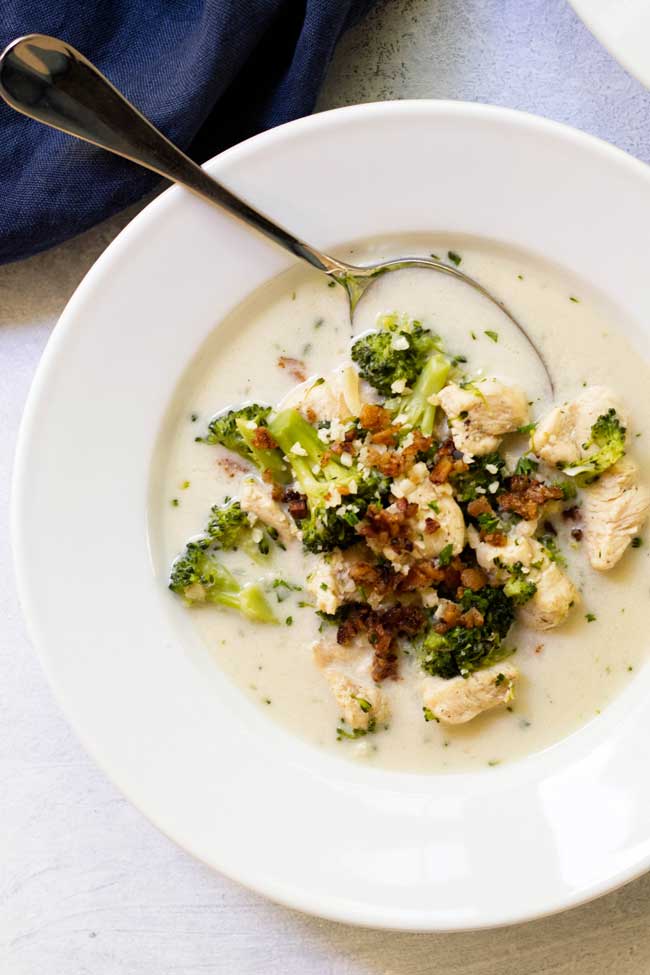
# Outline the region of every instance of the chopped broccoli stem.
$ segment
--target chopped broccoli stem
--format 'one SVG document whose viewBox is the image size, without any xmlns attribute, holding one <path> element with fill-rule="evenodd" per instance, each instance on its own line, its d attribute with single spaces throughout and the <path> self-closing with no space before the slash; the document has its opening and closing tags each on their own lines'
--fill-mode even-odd
<svg viewBox="0 0 650 975">
<path fill-rule="evenodd" d="M 184 553 L 177 558 L 171 568 L 170 589 L 183 598 L 187 605 L 193 606 L 205 603 L 220 604 L 239 611 L 252 620 L 267 623 L 276 623 L 277 621 L 261 589 L 255 584 L 249 584 L 242 587 L 235 577 L 205 548 L 209 542 L 202 540 L 198 542 L 189 542 Z"/>
<path fill-rule="evenodd" d="M 380 320 L 380 329 L 362 336 L 353 344 L 351 352 L 353 361 L 357 364 L 361 376 L 383 395 L 388 396 L 395 393 L 393 386 L 396 382 L 403 381 L 412 388 L 430 356 L 440 350 L 440 339 L 422 326 L 420 322 L 395 315 L 389 315 Z"/>
<path fill-rule="evenodd" d="M 429 358 L 413 386 L 412 392 L 391 403 L 392 408 L 396 411 L 398 423 L 407 428 L 419 428 L 424 436 L 430 436 L 433 432 L 436 413 L 436 406 L 429 403 L 429 398 L 440 391 L 445 386 L 451 367 L 451 362 L 439 352 Z"/>
</svg>

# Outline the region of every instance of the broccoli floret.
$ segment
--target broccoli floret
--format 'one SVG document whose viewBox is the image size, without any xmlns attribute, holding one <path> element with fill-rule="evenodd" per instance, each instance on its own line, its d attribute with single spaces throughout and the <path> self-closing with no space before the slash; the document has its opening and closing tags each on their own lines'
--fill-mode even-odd
<svg viewBox="0 0 650 975">
<path fill-rule="evenodd" d="M 302 520 L 303 545 L 308 551 L 317 553 L 331 550 L 336 547 L 345 548 L 357 541 L 356 527 L 371 503 L 380 503 L 388 490 L 388 481 L 376 471 L 360 472 L 353 462 L 346 468 L 320 439 L 316 429 L 295 410 L 289 409 L 278 414 L 268 426 L 271 434 L 289 460 L 300 490 L 307 498 L 309 517 Z M 338 489 L 342 489 L 339 503 L 334 503 Z M 356 489 L 350 492 L 351 481 Z"/>
<path fill-rule="evenodd" d="M 475 458 L 469 466 L 467 471 L 455 474 L 450 478 L 454 492 L 457 501 L 463 503 L 471 501 L 483 494 L 490 495 L 494 493 L 489 491 L 490 485 L 497 481 L 500 489 L 507 474 L 505 461 L 497 451 Z"/>
<path fill-rule="evenodd" d="M 204 539 L 194 542 L 189 542 L 184 553 L 175 560 L 172 566 L 169 586 L 171 590 L 182 597 L 187 605 L 193 606 L 205 603 L 219 604 L 238 610 L 252 620 L 267 623 L 277 622 L 261 589 L 255 584 L 249 584 L 242 587 L 237 580 L 214 556 L 208 549 L 209 540 Z"/>
<path fill-rule="evenodd" d="M 247 514 L 242 510 L 239 501 L 232 501 L 222 506 L 216 505 L 212 507 L 206 531 L 212 546 L 217 549 L 228 550 L 235 549 L 240 546 L 250 530 L 250 525 Z"/>
<path fill-rule="evenodd" d="M 206 436 L 196 440 L 210 444 L 219 444 L 236 453 L 255 465 L 262 471 L 269 470 L 276 481 L 286 484 L 290 479 L 289 470 L 283 460 L 281 451 L 276 448 L 264 448 L 256 447 L 253 442 L 256 428 L 268 426 L 268 418 L 271 412 L 271 407 L 254 404 L 247 404 L 237 409 L 230 409 L 216 415 L 210 422 Z"/>
<path fill-rule="evenodd" d="M 425 436 L 430 436 L 434 428 L 436 407 L 428 402 L 429 398 L 438 392 L 445 386 L 451 367 L 450 361 L 440 353 L 436 353 L 427 360 L 410 393 L 391 402 L 389 407 L 397 414 L 396 419 L 404 428 L 419 428 Z"/>
<path fill-rule="evenodd" d="M 357 364 L 361 376 L 383 395 L 389 396 L 395 391 L 391 388 L 395 382 L 403 380 L 412 388 L 430 356 L 440 350 L 440 339 L 419 322 L 395 315 L 383 316 L 379 323 L 379 330 L 371 332 L 361 337 L 353 344 L 351 352 L 353 361 Z"/>
<path fill-rule="evenodd" d="M 509 630 L 514 618 L 514 603 L 501 588 L 485 587 L 476 593 L 466 588 L 459 602 L 463 612 L 475 607 L 483 615 L 483 625 L 467 628 L 459 625 L 452 627 L 446 634 L 440 634 L 431 629 L 425 636 L 418 650 L 420 665 L 425 672 L 448 679 L 461 675 L 465 677 L 475 670 L 489 666 L 509 655 L 502 642 Z"/>
<path fill-rule="evenodd" d="M 611 407 L 608 412 L 600 416 L 592 426 L 589 441 L 582 445 L 585 452 L 594 447 L 594 452 L 586 458 L 584 463 L 563 467 L 564 473 L 576 477 L 579 484 L 584 485 L 590 484 L 602 473 L 618 461 L 625 454 L 626 428 L 622 425 L 615 409 Z"/>
<path fill-rule="evenodd" d="M 510 598 L 515 605 L 522 605 L 532 598 L 537 591 L 537 584 L 527 578 L 523 571 L 523 567 L 521 562 L 517 562 L 513 566 L 509 567 L 510 577 L 503 588 L 505 595 Z"/>
</svg>

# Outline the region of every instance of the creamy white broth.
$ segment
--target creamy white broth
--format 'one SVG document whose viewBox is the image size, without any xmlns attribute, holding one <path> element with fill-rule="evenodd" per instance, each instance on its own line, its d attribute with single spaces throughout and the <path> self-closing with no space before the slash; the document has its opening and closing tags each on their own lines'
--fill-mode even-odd
<svg viewBox="0 0 650 975">
<path fill-rule="evenodd" d="M 511 659 L 522 673 L 511 709 L 488 712 L 463 727 L 423 722 L 419 669 L 411 656 L 402 656 L 399 681 L 384 681 L 392 712 L 389 729 L 356 741 L 336 741 L 339 713 L 326 681 L 312 661 L 311 647 L 320 623 L 312 608 L 298 606 L 310 596 L 298 591 L 279 604 L 273 590 L 269 596 L 281 624 L 262 627 L 230 611 L 209 607 L 187 610 L 204 643 L 212 666 L 222 668 L 257 707 L 315 745 L 375 766 L 423 772 L 458 771 L 504 762 L 551 745 L 597 715 L 643 663 L 646 656 L 645 628 L 650 598 L 646 546 L 628 551 L 614 571 L 596 573 L 569 534 L 571 526 L 556 519 L 560 545 L 569 563 L 567 570 L 582 593 L 582 603 L 559 629 L 540 633 L 515 625 L 506 643 L 518 649 Z M 319 274 L 299 266 L 262 287 L 220 324 L 178 389 L 165 423 L 155 481 L 152 521 L 166 565 L 205 524 L 211 506 L 236 493 L 242 471 L 230 465 L 226 451 L 195 442 L 215 412 L 248 399 L 276 404 L 297 382 L 277 361 L 281 355 L 302 359 L 311 375 L 326 373 L 348 356 L 352 334 L 345 295 Z M 507 303 L 540 347 L 553 373 L 556 404 L 577 395 L 585 383 L 607 385 L 620 394 L 632 418 L 630 452 L 640 464 L 644 481 L 650 481 L 645 422 L 650 412 L 650 369 L 617 328 L 617 312 L 599 295 L 559 269 L 522 254 L 476 239 L 402 238 L 347 249 L 359 263 L 402 253 L 445 254 L 451 249 L 463 256 L 461 269 L 478 278 Z M 354 335 L 373 327 L 379 314 L 400 310 L 442 335 L 447 352 L 466 355 L 468 375 L 493 375 L 527 390 L 534 418 L 544 413 L 551 401 L 544 373 L 522 337 L 499 309 L 464 285 L 434 272 L 409 271 L 382 277 L 359 305 L 354 324 Z M 270 559 L 257 565 L 241 552 L 224 554 L 224 561 L 243 578 L 283 579 L 302 585 L 308 569 L 298 546 L 296 552 L 275 551 Z M 498 332 L 497 343 L 484 333 Z"/>
</svg>

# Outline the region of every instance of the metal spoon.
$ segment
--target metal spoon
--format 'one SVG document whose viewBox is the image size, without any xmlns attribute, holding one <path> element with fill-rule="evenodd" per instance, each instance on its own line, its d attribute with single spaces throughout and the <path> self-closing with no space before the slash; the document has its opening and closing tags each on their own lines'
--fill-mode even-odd
<svg viewBox="0 0 650 975">
<path fill-rule="evenodd" d="M 80 52 L 62 40 L 39 34 L 32 34 L 13 41 L 0 56 L 0 96 L 14 109 L 36 120 L 115 153 L 157 173 L 171 181 L 180 183 L 196 194 L 228 211 L 288 251 L 334 279 L 346 289 L 352 314 L 367 288 L 380 276 L 388 272 L 408 268 L 425 268 L 451 276 L 470 286 L 499 307 L 525 337 L 544 369 L 553 392 L 553 381 L 543 356 L 527 333 L 505 305 L 479 283 L 453 266 L 432 258 L 412 257 L 394 259 L 363 267 L 352 265 L 328 255 L 296 237 L 226 189 L 159 132 Z"/>
</svg>

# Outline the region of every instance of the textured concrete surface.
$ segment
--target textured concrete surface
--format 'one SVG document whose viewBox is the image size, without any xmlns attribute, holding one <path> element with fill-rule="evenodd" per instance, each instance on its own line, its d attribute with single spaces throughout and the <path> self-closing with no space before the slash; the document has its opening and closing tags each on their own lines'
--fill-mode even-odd
<svg viewBox="0 0 650 975">
<path fill-rule="evenodd" d="M 127 214 L 56 250 L 19 265 L 0 268 L 0 752 L 0 973 L 10 975 L 254 975 L 429 975 L 646 975 L 650 968 L 650 875 L 592 904 L 557 917 L 499 931 L 446 936 L 412 936 L 359 930 L 308 918 L 269 903 L 190 859 L 146 822 L 113 788 L 87 758 L 55 705 L 25 633 L 13 586 L 7 525 L 10 468 L 19 419 L 35 367 L 55 320 L 80 278 L 127 219 Z M 322 108 L 384 98 L 439 97 L 495 102 L 547 115 L 597 134 L 650 162 L 650 95 L 611 60 L 579 23 L 564 0 L 388 0 L 342 42 L 320 102 Z"/>
</svg>

